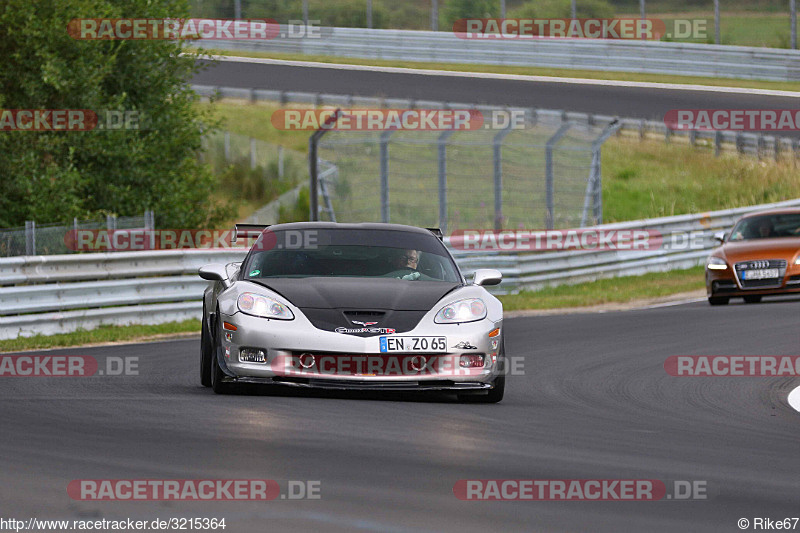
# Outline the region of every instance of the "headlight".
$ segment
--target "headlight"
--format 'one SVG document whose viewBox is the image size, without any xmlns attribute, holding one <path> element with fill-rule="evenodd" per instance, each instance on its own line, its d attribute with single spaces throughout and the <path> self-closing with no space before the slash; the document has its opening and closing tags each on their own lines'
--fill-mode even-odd
<svg viewBox="0 0 800 533">
<path fill-rule="evenodd" d="M 798 256 L 798 257 L 795 261 L 795 265 L 800 265 L 800 256 Z"/>
<path fill-rule="evenodd" d="M 449 324 L 476 321 L 485 318 L 487 314 L 485 303 L 480 299 L 471 298 L 457 301 L 446 306 L 440 309 L 435 317 L 435 323 Z"/>
<path fill-rule="evenodd" d="M 239 310 L 246 314 L 267 318 L 285 320 L 292 320 L 294 317 L 290 310 L 283 304 L 272 298 L 252 293 L 243 293 L 238 297 L 237 304 Z"/>
<path fill-rule="evenodd" d="M 711 270 L 723 270 L 727 269 L 727 265 L 725 261 L 721 258 L 712 256 L 713 257 L 709 257 L 707 264 L 707 268 Z"/>
</svg>

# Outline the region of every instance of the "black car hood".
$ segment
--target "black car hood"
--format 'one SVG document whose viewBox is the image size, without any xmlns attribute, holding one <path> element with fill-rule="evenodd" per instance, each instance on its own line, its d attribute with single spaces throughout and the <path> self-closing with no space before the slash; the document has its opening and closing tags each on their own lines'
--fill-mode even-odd
<svg viewBox="0 0 800 533">
<path fill-rule="evenodd" d="M 300 308 L 331 309 L 394 310 L 399 311 L 428 311 L 446 294 L 460 286 L 456 283 L 421 281 L 408 281 L 391 278 L 331 278 L 314 277 L 310 278 L 268 278 L 247 280 L 266 287 L 286 298 L 294 305 Z"/>
</svg>

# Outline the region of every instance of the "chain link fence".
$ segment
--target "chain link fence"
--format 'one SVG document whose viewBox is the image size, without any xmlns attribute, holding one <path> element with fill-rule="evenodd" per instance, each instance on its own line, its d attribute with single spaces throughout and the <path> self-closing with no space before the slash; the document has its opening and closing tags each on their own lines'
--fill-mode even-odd
<svg viewBox="0 0 800 533">
<path fill-rule="evenodd" d="M 319 219 L 343 222 L 379 221 L 441 228 L 445 234 L 464 229 L 485 228 L 506 229 L 539 227 L 552 229 L 589 226 L 602 222 L 600 146 L 617 129 L 617 122 L 599 126 L 564 121 L 560 114 L 551 117 L 528 113 L 523 128 L 516 129 L 431 132 L 409 131 L 359 132 L 331 130 L 322 137 L 317 146 L 318 159 L 337 169 L 320 176 Z"/>
<path fill-rule="evenodd" d="M 34 221 L 27 221 L 24 227 L 0 229 L 0 257 L 43 255 L 54 255 L 75 253 L 74 246 L 70 247 L 70 235 L 74 236 L 79 230 L 151 229 L 155 228 L 154 215 L 152 211 L 145 211 L 144 216 L 119 217 L 108 215 L 105 221 L 97 220 L 83 220 L 73 219 L 73 224 L 69 225 L 59 224 L 38 224 Z"/>
</svg>

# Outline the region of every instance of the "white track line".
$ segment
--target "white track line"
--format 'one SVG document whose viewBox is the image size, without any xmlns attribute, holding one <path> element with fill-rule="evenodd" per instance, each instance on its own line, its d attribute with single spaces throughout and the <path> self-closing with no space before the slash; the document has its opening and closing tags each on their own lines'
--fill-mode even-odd
<svg viewBox="0 0 800 533">
<path fill-rule="evenodd" d="M 721 87 L 702 85 L 662 83 L 560 77 L 455 71 L 378 66 L 315 62 L 309 61 L 296 61 L 262 58 L 256 58 L 232 56 L 206 56 L 220 61 L 240 63 L 263 64 L 315 68 L 392 73 L 433 76 L 507 80 L 597 86 L 607 86 L 686 91 L 699 91 L 715 93 L 740 94 L 800 98 L 800 92 L 793 91 L 730 87 Z"/>
<path fill-rule="evenodd" d="M 788 402 L 791 407 L 800 413 L 800 387 L 797 387 L 789 393 L 788 398 Z"/>
</svg>

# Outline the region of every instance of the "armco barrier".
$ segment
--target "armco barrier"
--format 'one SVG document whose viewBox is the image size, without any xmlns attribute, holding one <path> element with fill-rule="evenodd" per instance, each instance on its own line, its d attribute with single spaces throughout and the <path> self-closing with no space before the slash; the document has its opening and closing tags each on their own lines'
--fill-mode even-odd
<svg viewBox="0 0 800 533">
<path fill-rule="evenodd" d="M 197 268 L 208 263 L 227 263 L 241 261 L 246 251 L 242 249 L 210 249 L 106 253 L 0 258 L 0 339 L 11 339 L 21 336 L 62 333 L 82 328 L 91 329 L 103 324 L 154 324 L 200 317 L 201 295 L 208 282 L 197 277 Z M 684 215 L 603 225 L 594 229 L 643 229 L 656 230 L 665 235 L 695 232 L 702 244 L 700 249 L 675 248 L 641 251 L 564 251 L 533 253 L 470 251 L 450 248 L 465 275 L 470 276 L 477 268 L 497 268 L 504 274 L 504 282 L 499 288 L 504 292 L 535 289 L 545 286 L 579 282 L 611 277 L 688 268 L 702 263 L 714 245 L 713 232 L 729 229 L 737 218 L 749 212 L 778 207 L 798 207 L 800 203 L 798 199 L 771 204 L 689 215 Z"/>
<path fill-rule="evenodd" d="M 502 40 L 463 39 L 451 32 L 325 27 L 320 29 L 318 37 L 278 38 L 272 40 L 196 41 L 195 45 L 204 49 L 256 52 L 275 52 L 386 60 L 541 67 L 630 72 L 783 81 L 800 81 L 800 51 L 794 50 L 718 45 L 629 40 L 575 39 Z M 286 33 L 288 27 L 282 26 L 281 32 Z"/>
</svg>

